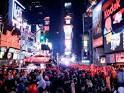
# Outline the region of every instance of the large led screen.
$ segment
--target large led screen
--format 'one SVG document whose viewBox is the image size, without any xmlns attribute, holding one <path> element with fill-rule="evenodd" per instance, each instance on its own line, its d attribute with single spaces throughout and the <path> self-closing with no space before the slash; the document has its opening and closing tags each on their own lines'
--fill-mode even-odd
<svg viewBox="0 0 124 93">
<path fill-rule="evenodd" d="M 104 33 L 103 31 L 104 35 L 104 47 L 105 53 L 109 53 L 113 52 L 120 51 L 124 50 L 124 32 L 123 34 L 124 30 L 124 1 L 122 0 L 106 0 L 103 4 L 102 8 L 103 14 L 103 27 Z"/>
<path fill-rule="evenodd" d="M 93 38 L 97 38 L 101 36 L 102 34 L 102 30 L 101 26 L 102 20 L 102 2 L 101 2 L 94 8 L 93 13 L 93 20 L 92 18 L 93 22 Z"/>
<path fill-rule="evenodd" d="M 22 25 L 23 18 L 22 17 L 22 12 L 23 12 L 25 8 L 23 7 L 21 3 L 18 2 L 18 0 L 9 0 L 9 7 L 8 11 L 9 9 L 8 18 L 11 24 L 12 21 L 13 26 L 17 25 L 15 26 L 20 29 L 20 28 Z"/>
<path fill-rule="evenodd" d="M 104 43 L 104 47 L 105 53 L 110 53 L 114 52 L 123 51 L 124 49 L 124 32 L 122 33 L 113 34 L 112 36 L 107 36 L 109 37 L 105 36 Z M 109 41 L 111 42 L 108 42 Z"/>
<path fill-rule="evenodd" d="M 115 63 L 116 62 L 115 55 L 116 54 L 110 54 L 106 55 L 106 63 L 108 64 Z"/>
</svg>

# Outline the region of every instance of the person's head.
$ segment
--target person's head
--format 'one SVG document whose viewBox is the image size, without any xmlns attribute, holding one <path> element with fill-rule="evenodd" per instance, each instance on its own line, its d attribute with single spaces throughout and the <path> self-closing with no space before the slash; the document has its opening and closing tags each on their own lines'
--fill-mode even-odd
<svg viewBox="0 0 124 93">
<path fill-rule="evenodd" d="M 16 93 L 16 91 L 11 91 L 8 93 Z"/>
<path fill-rule="evenodd" d="M 44 91 L 41 93 L 48 93 L 48 91 Z"/>
<path fill-rule="evenodd" d="M 47 75 L 43 78 L 47 81 L 49 80 L 49 77 Z"/>
<path fill-rule="evenodd" d="M 124 93 L 124 87 L 119 87 L 118 90 L 119 93 Z"/>
<path fill-rule="evenodd" d="M 57 88 L 57 89 L 56 93 L 65 93 L 64 89 L 62 88 Z"/>
<path fill-rule="evenodd" d="M 109 16 L 105 21 L 105 27 L 107 31 L 109 31 L 111 30 L 111 18 Z M 108 33 L 109 32 L 107 32 L 107 33 Z"/>
</svg>

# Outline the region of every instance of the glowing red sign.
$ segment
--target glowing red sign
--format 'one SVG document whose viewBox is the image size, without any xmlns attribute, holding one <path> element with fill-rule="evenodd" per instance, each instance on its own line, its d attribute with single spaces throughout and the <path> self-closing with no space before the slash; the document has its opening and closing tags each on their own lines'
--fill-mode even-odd
<svg viewBox="0 0 124 93">
<path fill-rule="evenodd" d="M 51 57 L 44 57 L 46 56 L 40 57 L 36 57 L 32 56 L 34 57 L 25 58 L 24 61 L 27 62 L 32 62 L 36 63 L 36 62 L 41 63 L 45 62 L 43 63 L 48 62 L 49 62 L 50 58 Z"/>
<path fill-rule="evenodd" d="M 124 52 L 120 52 L 122 53 L 116 53 L 116 62 L 124 62 Z"/>
<path fill-rule="evenodd" d="M 94 48 L 99 46 L 103 45 L 103 39 L 104 38 L 100 37 L 96 39 L 93 39 L 93 46 Z"/>
<path fill-rule="evenodd" d="M 45 31 L 49 31 L 49 26 L 47 25 L 45 25 L 44 28 Z"/>
<path fill-rule="evenodd" d="M 6 34 L 1 34 L 0 43 L 0 47 L 10 47 L 18 49 L 20 49 L 19 38 L 17 35 L 11 35 L 13 34 L 9 31 L 7 31 Z"/>
<path fill-rule="evenodd" d="M 116 2 L 114 4 L 113 2 L 110 8 L 111 9 L 106 9 L 104 13 L 104 17 L 106 18 L 107 17 L 115 11 L 120 7 L 120 0 L 116 0 Z"/>
</svg>

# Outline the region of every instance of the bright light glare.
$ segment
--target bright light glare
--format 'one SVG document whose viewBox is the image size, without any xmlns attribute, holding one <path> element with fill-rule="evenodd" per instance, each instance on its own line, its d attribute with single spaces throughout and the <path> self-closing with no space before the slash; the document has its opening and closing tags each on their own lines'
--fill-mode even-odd
<svg viewBox="0 0 124 93">
<path fill-rule="evenodd" d="M 52 48 L 52 43 L 49 42 L 48 45 L 51 50 Z"/>
<path fill-rule="evenodd" d="M 90 63 L 90 60 L 82 60 L 82 63 Z"/>
<path fill-rule="evenodd" d="M 20 64 L 24 63 L 23 62 L 23 60 L 20 60 Z"/>
<path fill-rule="evenodd" d="M 102 2 L 101 2 L 97 5 L 96 10 L 96 11 L 100 11 L 102 6 Z M 94 2 L 94 4 L 95 4 L 95 3 Z"/>
<path fill-rule="evenodd" d="M 66 7 L 70 7 L 71 6 L 71 2 L 68 2 L 67 4 L 66 2 L 64 6 Z"/>
<path fill-rule="evenodd" d="M 75 56 L 72 56 L 71 59 L 72 62 L 76 61 L 75 60 Z"/>
<path fill-rule="evenodd" d="M 40 64 L 40 68 L 43 69 L 45 68 L 45 65 L 44 64 Z"/>
<path fill-rule="evenodd" d="M 65 40 L 65 43 L 66 49 L 71 50 L 71 44 L 72 46 L 71 41 L 72 40 Z"/>
<path fill-rule="evenodd" d="M 71 51 L 65 51 L 65 55 L 70 55 L 71 53 Z"/>
<path fill-rule="evenodd" d="M 92 6 L 96 4 L 96 1 L 92 1 L 91 6 L 92 4 Z"/>
<path fill-rule="evenodd" d="M 0 58 L 3 58 L 4 52 L 0 52 Z"/>
<path fill-rule="evenodd" d="M 71 34 L 72 32 L 72 25 L 64 25 L 64 29 L 65 35 L 67 34 Z"/>
<path fill-rule="evenodd" d="M 69 65 L 69 59 L 67 58 L 62 57 L 61 60 L 62 64 L 67 65 Z"/>
<path fill-rule="evenodd" d="M 27 69 L 32 69 L 33 70 L 37 68 L 34 64 L 29 64 L 27 67 Z"/>
<path fill-rule="evenodd" d="M 68 60 L 66 61 L 65 59 L 64 63 L 67 67 L 69 65 L 69 61 Z"/>
<path fill-rule="evenodd" d="M 62 56 L 61 61 L 64 62 L 65 58 L 63 57 Z"/>
<path fill-rule="evenodd" d="M 20 22 L 22 21 L 22 18 L 21 17 L 17 17 L 17 21 Z"/>
<path fill-rule="evenodd" d="M 27 24 L 27 22 L 24 22 L 23 25 L 24 28 L 26 28 Z"/>
</svg>

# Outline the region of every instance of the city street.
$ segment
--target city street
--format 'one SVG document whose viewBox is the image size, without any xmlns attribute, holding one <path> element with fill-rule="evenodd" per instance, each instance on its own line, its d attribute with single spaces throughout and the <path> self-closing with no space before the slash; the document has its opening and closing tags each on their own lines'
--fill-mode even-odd
<svg viewBox="0 0 124 93">
<path fill-rule="evenodd" d="M 1 0 L 0 3 L 0 93 L 124 93 L 124 0 Z"/>
</svg>

